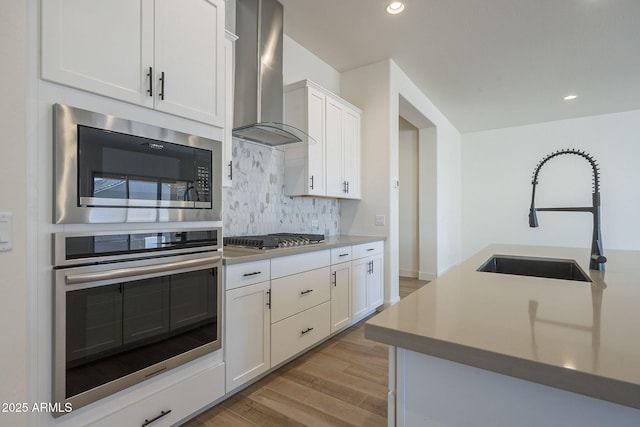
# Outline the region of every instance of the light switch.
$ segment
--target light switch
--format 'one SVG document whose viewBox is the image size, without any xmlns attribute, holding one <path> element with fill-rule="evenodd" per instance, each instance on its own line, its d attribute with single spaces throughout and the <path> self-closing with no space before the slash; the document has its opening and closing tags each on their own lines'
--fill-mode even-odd
<svg viewBox="0 0 640 427">
<path fill-rule="evenodd" d="M 4 212 L 0 212 L 0 251 L 7 251 L 12 249 L 12 213 Z"/>
</svg>

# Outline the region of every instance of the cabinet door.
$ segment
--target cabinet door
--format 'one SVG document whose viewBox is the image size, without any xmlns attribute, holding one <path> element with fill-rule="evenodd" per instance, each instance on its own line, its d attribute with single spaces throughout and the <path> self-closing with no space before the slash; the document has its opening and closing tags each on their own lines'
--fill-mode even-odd
<svg viewBox="0 0 640 427">
<path fill-rule="evenodd" d="M 332 280 L 331 287 L 331 333 L 335 332 L 350 323 L 351 319 L 350 312 L 351 270 L 351 263 L 347 262 L 332 266 L 331 271 Z"/>
<path fill-rule="evenodd" d="M 307 152 L 309 195 L 315 195 L 324 196 L 326 192 L 325 161 L 325 95 L 318 91 L 312 88 L 307 88 L 307 131 L 313 140 L 309 142 Z"/>
<path fill-rule="evenodd" d="M 152 76 L 148 76 L 149 68 L 153 66 L 153 0 L 47 0 L 41 2 L 42 10 L 42 78 L 47 80 L 130 102 L 151 107 L 154 99 L 147 92 Z"/>
<path fill-rule="evenodd" d="M 361 138 L 360 134 L 361 122 L 360 113 L 345 107 L 343 119 L 343 178 L 346 182 L 347 192 L 345 197 L 352 199 L 360 199 L 360 144 Z"/>
<path fill-rule="evenodd" d="M 351 307 L 352 319 L 356 320 L 366 313 L 368 308 L 367 303 L 367 281 L 369 273 L 370 261 L 368 258 L 364 258 L 353 261 L 352 266 L 352 279 L 351 302 Z"/>
<path fill-rule="evenodd" d="M 235 41 L 234 36 L 230 33 L 226 31 L 224 44 L 225 60 L 225 105 L 224 120 L 225 124 L 224 128 L 223 149 L 223 162 L 222 183 L 224 187 L 231 187 L 232 183 L 232 137 L 234 101 L 234 70 L 235 62 L 234 57 Z"/>
<path fill-rule="evenodd" d="M 225 299 L 225 341 L 224 346 L 226 365 L 226 393 L 266 371 L 270 368 L 270 322 L 269 301 L 270 283 L 267 281 L 227 291 Z"/>
<path fill-rule="evenodd" d="M 383 258 L 380 256 L 376 256 L 369 259 L 370 266 L 367 278 L 367 309 L 374 309 L 383 304 Z"/>
<path fill-rule="evenodd" d="M 343 167 L 342 141 L 343 139 L 343 107 L 341 103 L 327 96 L 326 107 L 326 172 L 327 196 L 344 198 L 346 195 L 346 186 L 342 175 Z"/>
<path fill-rule="evenodd" d="M 156 101 L 156 109 L 222 127 L 224 126 L 224 1 L 220 0 L 155 0 L 155 71 L 156 81 L 154 87 L 158 94 Z"/>
</svg>

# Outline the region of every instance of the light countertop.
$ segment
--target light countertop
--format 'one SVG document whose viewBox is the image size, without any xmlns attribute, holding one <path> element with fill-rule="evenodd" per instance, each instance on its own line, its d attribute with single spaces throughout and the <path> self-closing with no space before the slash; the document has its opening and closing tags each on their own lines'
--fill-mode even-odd
<svg viewBox="0 0 640 427">
<path fill-rule="evenodd" d="M 334 248 L 374 242 L 386 239 L 382 236 L 360 236 L 339 235 L 326 237 L 324 241 L 320 243 L 288 248 L 264 249 L 239 248 L 233 247 L 223 247 L 223 264 L 229 265 L 293 255 Z"/>
<path fill-rule="evenodd" d="M 640 251 L 604 250 L 608 260 L 603 273 L 588 270 L 589 249 L 507 245 L 492 245 L 368 321 L 365 326 L 365 336 L 370 339 L 418 352 L 640 409 Z M 494 254 L 559 258 L 576 260 L 592 279 L 593 283 L 481 272 L 475 270 Z"/>
</svg>

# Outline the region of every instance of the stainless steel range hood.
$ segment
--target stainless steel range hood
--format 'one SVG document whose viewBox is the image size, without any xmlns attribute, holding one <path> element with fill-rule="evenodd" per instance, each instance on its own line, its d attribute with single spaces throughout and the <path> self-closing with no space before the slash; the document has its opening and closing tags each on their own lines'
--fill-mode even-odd
<svg viewBox="0 0 640 427">
<path fill-rule="evenodd" d="M 236 34 L 238 38 L 236 43 L 235 85 L 234 108 L 234 122 L 233 137 L 239 138 L 271 146 L 312 141 L 306 133 L 301 130 L 283 123 L 283 75 L 282 71 L 283 21 L 283 7 L 277 0 L 236 0 Z"/>
</svg>

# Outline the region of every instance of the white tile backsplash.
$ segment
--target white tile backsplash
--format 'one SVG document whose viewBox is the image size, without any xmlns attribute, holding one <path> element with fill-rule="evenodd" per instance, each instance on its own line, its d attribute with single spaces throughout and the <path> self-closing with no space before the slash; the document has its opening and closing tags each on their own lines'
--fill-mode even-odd
<svg viewBox="0 0 640 427">
<path fill-rule="evenodd" d="M 327 236 L 340 234 L 340 205 L 338 200 L 306 197 L 289 197 L 284 195 L 284 152 L 268 147 L 234 138 L 232 145 L 233 183 L 231 188 L 225 188 L 223 194 L 223 213 L 224 235 L 232 236 L 287 232 L 322 233 Z M 318 222 L 318 227 L 311 227 L 314 220 Z"/>
</svg>

